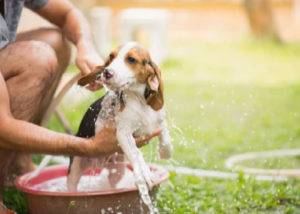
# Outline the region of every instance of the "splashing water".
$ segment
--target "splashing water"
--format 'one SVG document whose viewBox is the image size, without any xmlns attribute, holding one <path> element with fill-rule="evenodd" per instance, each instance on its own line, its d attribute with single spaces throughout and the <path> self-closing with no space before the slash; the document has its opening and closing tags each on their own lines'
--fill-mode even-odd
<svg viewBox="0 0 300 214">
<path fill-rule="evenodd" d="M 187 140 L 184 133 L 181 128 L 179 128 L 176 124 L 174 119 L 171 115 L 171 113 L 170 115 L 167 109 L 166 111 L 166 116 L 168 120 L 168 125 L 170 130 L 171 128 L 173 135 L 177 138 L 175 139 L 179 139 L 179 144 L 187 145 L 185 144 L 187 144 Z"/>
</svg>

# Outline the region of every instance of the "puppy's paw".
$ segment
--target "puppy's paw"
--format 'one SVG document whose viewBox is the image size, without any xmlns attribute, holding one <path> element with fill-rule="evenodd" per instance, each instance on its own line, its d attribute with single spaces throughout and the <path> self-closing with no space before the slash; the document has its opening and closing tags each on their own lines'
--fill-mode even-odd
<svg viewBox="0 0 300 214">
<path fill-rule="evenodd" d="M 152 177 L 151 171 L 148 165 L 146 163 L 142 170 L 143 177 L 145 182 L 147 185 L 150 191 L 152 189 L 154 185 L 153 183 L 154 179 L 153 181 L 153 175 Z"/>
<path fill-rule="evenodd" d="M 171 142 L 162 142 L 164 143 L 160 143 L 158 149 L 159 154 L 161 159 L 167 159 L 171 158 L 173 150 L 173 144 L 172 146 Z"/>
</svg>

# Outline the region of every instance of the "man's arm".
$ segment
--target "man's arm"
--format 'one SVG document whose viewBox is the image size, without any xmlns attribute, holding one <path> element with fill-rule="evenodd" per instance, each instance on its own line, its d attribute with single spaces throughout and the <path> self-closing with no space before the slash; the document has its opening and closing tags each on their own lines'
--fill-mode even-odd
<svg viewBox="0 0 300 214">
<path fill-rule="evenodd" d="M 35 153 L 61 154 L 72 155 L 87 155 L 91 156 L 103 153 L 112 152 L 119 149 L 118 148 L 115 137 L 115 129 L 107 129 L 100 133 L 96 141 L 92 138 L 90 139 L 86 139 L 58 133 L 46 129 L 25 121 L 15 119 L 10 111 L 8 91 L 3 77 L 0 70 L 0 149 L 12 150 L 15 151 Z"/>
<path fill-rule="evenodd" d="M 39 15 L 46 19 L 57 26 L 62 29 L 66 37 L 75 44 L 77 48 L 77 52 L 76 63 L 84 76 L 93 71 L 94 67 L 103 63 L 103 61 L 96 52 L 91 31 L 88 23 L 86 19 L 81 12 L 72 5 L 72 3 L 66 0 L 49 0 L 49 2 L 42 8 L 36 11 Z"/>
</svg>

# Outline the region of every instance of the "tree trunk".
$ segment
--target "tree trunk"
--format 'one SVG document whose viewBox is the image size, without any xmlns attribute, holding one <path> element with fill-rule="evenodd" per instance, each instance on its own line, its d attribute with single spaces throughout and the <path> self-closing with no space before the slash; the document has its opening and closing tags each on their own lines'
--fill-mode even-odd
<svg viewBox="0 0 300 214">
<path fill-rule="evenodd" d="M 276 31 L 274 23 L 272 7 L 272 0 L 245 0 L 244 2 L 249 21 L 250 26 L 253 33 L 256 37 L 267 37 L 272 36 L 278 39 L 279 39 L 279 37 Z"/>
</svg>

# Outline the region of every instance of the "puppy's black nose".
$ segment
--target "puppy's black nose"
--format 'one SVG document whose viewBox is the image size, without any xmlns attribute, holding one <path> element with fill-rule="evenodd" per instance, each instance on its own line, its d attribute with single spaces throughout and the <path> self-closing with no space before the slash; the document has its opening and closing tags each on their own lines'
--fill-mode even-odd
<svg viewBox="0 0 300 214">
<path fill-rule="evenodd" d="M 114 72 L 112 70 L 105 68 L 103 72 L 103 76 L 104 76 L 106 80 L 107 78 L 107 80 L 113 77 Z"/>
</svg>

